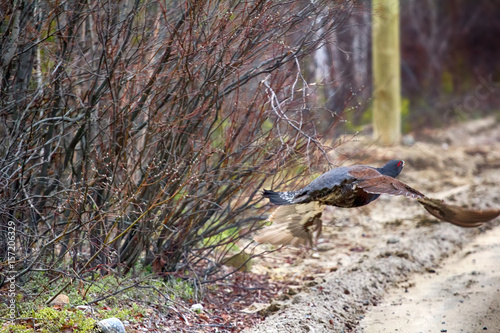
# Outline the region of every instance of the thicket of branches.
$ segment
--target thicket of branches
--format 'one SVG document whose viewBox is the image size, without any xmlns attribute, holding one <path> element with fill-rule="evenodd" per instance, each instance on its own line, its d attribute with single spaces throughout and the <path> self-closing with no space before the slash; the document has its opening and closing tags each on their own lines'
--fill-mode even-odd
<svg viewBox="0 0 500 333">
<path fill-rule="evenodd" d="M 135 265 L 151 265 L 157 273 L 189 272 L 206 282 L 216 272 L 229 244 L 255 227 L 263 212 L 257 208 L 263 184 L 279 184 L 287 175 L 276 176 L 278 169 L 299 161 L 303 163 L 326 148 L 319 145 L 307 104 L 309 91 L 300 74 L 301 59 L 317 49 L 349 14 L 352 4 L 347 2 L 258 0 L 254 1 L 72 1 L 60 2 L 19 0 L 1 5 L 0 106 L 0 222 L 2 227 L 0 257 L 4 263 L 7 255 L 5 236 L 7 222 L 15 221 L 17 278 L 39 271 L 78 277 L 88 272 L 127 271 Z M 3 263 L 0 272 L 7 269 Z"/>
</svg>

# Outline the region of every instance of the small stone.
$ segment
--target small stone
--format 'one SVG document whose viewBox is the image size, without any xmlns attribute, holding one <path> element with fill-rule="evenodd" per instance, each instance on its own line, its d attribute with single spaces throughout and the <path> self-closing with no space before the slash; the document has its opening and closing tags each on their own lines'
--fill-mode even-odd
<svg viewBox="0 0 500 333">
<path fill-rule="evenodd" d="M 448 331 L 445 329 L 441 329 L 440 333 L 441 332 L 444 333 Z"/>
<path fill-rule="evenodd" d="M 59 294 L 55 299 L 50 302 L 50 305 L 57 306 L 63 306 L 69 304 L 69 298 L 68 296 L 63 294 Z"/>
<path fill-rule="evenodd" d="M 301 302 L 302 300 L 302 296 L 298 295 L 296 296 L 292 299 L 292 304 L 297 304 Z"/>
<path fill-rule="evenodd" d="M 191 307 L 191 311 L 198 313 L 200 313 L 204 308 L 202 304 L 193 304 Z"/>
<path fill-rule="evenodd" d="M 399 242 L 399 239 L 397 238 L 390 238 L 387 240 L 387 244 L 395 244 Z"/>
<path fill-rule="evenodd" d="M 483 330 L 487 330 L 487 327 L 483 327 Z"/>
<path fill-rule="evenodd" d="M 112 317 L 113 318 L 108 318 L 100 321 L 96 324 L 96 328 L 98 332 L 105 333 L 126 333 L 125 328 L 123 324 L 118 318 Z"/>
<path fill-rule="evenodd" d="M 319 259 L 320 257 L 319 253 L 315 252 L 311 254 L 311 258 L 315 259 Z"/>
<path fill-rule="evenodd" d="M 317 284 L 322 283 L 323 283 L 327 281 L 322 277 L 319 276 L 315 278 L 315 282 L 316 281 L 319 283 Z"/>
</svg>

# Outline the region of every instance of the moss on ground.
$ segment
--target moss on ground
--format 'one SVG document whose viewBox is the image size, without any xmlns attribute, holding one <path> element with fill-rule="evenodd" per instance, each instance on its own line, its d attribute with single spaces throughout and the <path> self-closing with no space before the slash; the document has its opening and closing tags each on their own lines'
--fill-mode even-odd
<svg viewBox="0 0 500 333">
<path fill-rule="evenodd" d="M 109 275 L 89 281 L 78 281 L 73 283 L 61 293 L 69 296 L 70 304 L 49 306 L 45 303 L 53 296 L 55 291 L 48 288 L 50 282 L 48 278 L 41 273 L 36 273 L 19 289 L 16 299 L 17 318 L 14 324 L 7 322 L 0 322 L 0 333 L 10 333 L 41 332 L 46 333 L 59 332 L 67 330 L 80 333 L 92 332 L 96 322 L 103 319 L 113 317 L 132 323 L 137 323 L 149 316 L 153 308 L 159 308 L 169 305 L 169 300 L 173 302 L 177 299 L 190 300 L 196 298 L 195 288 L 187 281 L 180 279 L 170 279 L 166 281 L 148 275 L 133 279 L 119 279 L 114 276 Z M 8 309 L 3 302 L 0 306 L 0 318 L 7 318 Z M 76 308 L 80 305 L 85 305 L 90 302 L 92 311 Z M 69 281 L 62 277 L 56 285 L 63 285 Z M 103 299 L 94 304 L 93 301 Z"/>
</svg>

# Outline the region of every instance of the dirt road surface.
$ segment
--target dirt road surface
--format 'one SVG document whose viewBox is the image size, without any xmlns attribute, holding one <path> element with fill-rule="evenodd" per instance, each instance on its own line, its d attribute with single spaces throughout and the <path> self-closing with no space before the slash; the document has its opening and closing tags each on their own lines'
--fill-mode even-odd
<svg viewBox="0 0 500 333">
<path fill-rule="evenodd" d="M 362 332 L 366 333 L 389 332 L 500 332 L 500 232 L 500 218 L 480 228 L 464 229 L 445 223 L 439 223 L 416 202 L 406 198 L 382 196 L 379 200 L 359 209 L 342 209 L 328 208 L 324 215 L 325 228 L 316 250 L 286 248 L 268 255 L 254 263 L 254 271 L 268 275 L 270 279 L 292 281 L 290 289 L 284 292 L 272 307 L 279 310 L 267 316 L 266 320 L 246 332 Z M 419 137 L 414 145 L 385 148 L 367 147 L 368 140 L 358 140 L 342 145 L 336 152 L 335 160 L 339 161 L 348 156 L 343 165 L 363 163 L 377 166 L 392 158 L 402 158 L 407 163 L 399 179 L 433 198 L 443 199 L 452 204 L 475 208 L 500 208 L 500 124 L 493 118 L 487 118 L 437 131 L 430 131 Z"/>
<path fill-rule="evenodd" d="M 496 227 L 491 231 L 481 234 L 471 243 L 451 257 L 444 260 L 438 273 L 417 275 L 409 281 L 410 288 L 390 290 L 379 305 L 370 309 L 360 323 L 361 333 L 396 332 L 481 332 L 485 331 L 500 332 L 500 227 Z"/>
</svg>

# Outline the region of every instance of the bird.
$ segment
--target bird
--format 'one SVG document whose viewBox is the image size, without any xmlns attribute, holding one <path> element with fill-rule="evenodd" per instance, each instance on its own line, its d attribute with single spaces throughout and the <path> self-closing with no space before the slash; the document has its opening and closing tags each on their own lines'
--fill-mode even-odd
<svg viewBox="0 0 500 333">
<path fill-rule="evenodd" d="M 376 168 L 369 166 L 361 165 L 357 165 L 349 167 L 339 167 L 331 170 L 321 175 L 299 191 L 277 192 L 264 189 L 263 196 L 269 199 L 273 204 L 280 205 L 302 204 L 314 201 L 327 205 L 346 208 L 359 207 L 367 204 L 378 198 L 383 193 L 392 194 L 396 193 L 414 197 L 424 197 L 421 193 L 400 182 L 395 179 L 401 172 L 404 166 L 405 162 L 401 160 L 391 160 L 385 164 L 382 168 Z M 382 192 L 378 191 L 376 187 L 386 189 Z"/>
<path fill-rule="evenodd" d="M 428 212 L 439 219 L 465 228 L 476 227 L 500 215 L 500 210 L 474 210 L 448 204 L 441 200 L 429 198 L 424 194 L 395 178 L 401 173 L 406 163 L 402 160 L 389 160 L 381 169 L 365 165 L 358 165 L 335 168 L 323 174 L 301 189 L 293 191 L 279 192 L 264 189 L 263 196 L 269 199 L 271 203 L 279 206 L 270 217 L 272 225 L 265 228 L 254 237 L 256 242 L 297 246 L 302 245 L 313 245 L 314 239 L 318 237 L 322 230 L 321 219 L 322 211 L 326 205 L 347 208 L 352 208 L 364 206 L 375 200 L 382 194 L 407 197 L 418 201 L 424 208 Z"/>
</svg>

